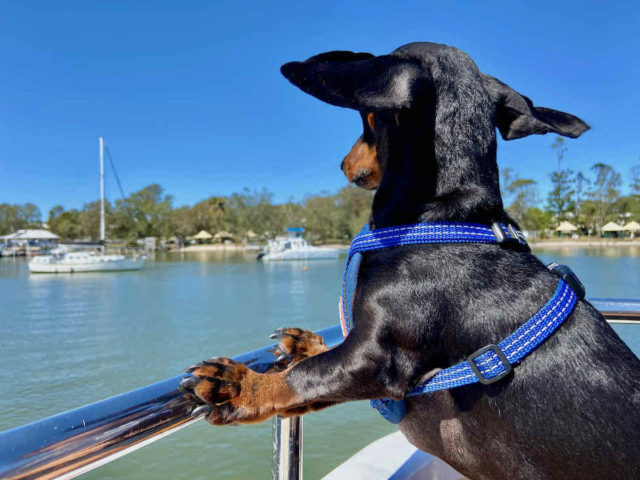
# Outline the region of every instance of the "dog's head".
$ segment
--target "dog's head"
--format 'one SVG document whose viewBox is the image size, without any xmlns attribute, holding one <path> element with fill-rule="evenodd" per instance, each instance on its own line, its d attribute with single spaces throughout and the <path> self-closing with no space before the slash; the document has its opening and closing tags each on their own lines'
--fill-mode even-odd
<svg viewBox="0 0 640 480">
<path fill-rule="evenodd" d="M 394 140 L 412 144 L 412 154 L 430 157 L 438 164 L 420 170 L 442 177 L 433 181 L 434 195 L 448 194 L 455 183 L 480 175 L 491 177 L 497 188 L 497 172 L 486 172 L 494 168 L 483 160 L 495 163 L 495 127 L 507 141 L 535 134 L 555 133 L 575 139 L 589 128 L 582 120 L 570 114 L 542 107 L 535 107 L 531 101 L 494 77 L 482 73 L 465 53 L 452 47 L 430 43 L 413 43 L 400 48 L 388 55 L 377 56 L 367 53 L 336 51 L 314 56 L 303 62 L 293 62 L 283 65 L 281 71 L 287 79 L 304 91 L 330 104 L 358 110 L 363 121 L 363 133 L 343 161 L 341 167 L 348 180 L 364 188 L 376 189 L 384 179 L 389 157 L 395 149 Z"/>
</svg>

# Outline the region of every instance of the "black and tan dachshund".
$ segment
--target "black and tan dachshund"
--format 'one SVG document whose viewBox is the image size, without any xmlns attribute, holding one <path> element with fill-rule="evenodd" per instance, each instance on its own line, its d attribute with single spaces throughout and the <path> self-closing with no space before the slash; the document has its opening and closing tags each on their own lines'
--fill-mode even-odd
<svg viewBox="0 0 640 480">
<path fill-rule="evenodd" d="M 401 246 L 363 253 L 353 310 L 354 328 L 342 344 L 329 350 L 318 335 L 299 329 L 279 329 L 279 351 L 294 362 L 281 373 L 259 374 L 227 358 L 214 358 L 191 367 L 183 386 L 201 405 L 196 411 L 214 425 L 260 422 L 274 415 L 296 415 L 342 402 L 381 398 L 402 399 L 408 391 L 444 368 L 460 363 L 480 347 L 501 341 L 537 312 L 552 297 L 558 281 L 536 257 L 525 251 L 497 245 L 460 243 Z M 505 212 L 500 194 L 496 152 L 496 126 L 505 140 L 550 132 L 576 138 L 589 127 L 574 115 L 540 107 L 499 80 L 481 72 L 469 56 L 456 48 L 432 43 L 412 43 L 383 56 L 343 51 L 329 52 L 282 66 L 283 76 L 305 92 L 331 104 L 359 111 L 365 131 L 341 165 L 348 179 L 365 188 L 376 189 L 370 221 L 371 228 L 435 221 L 477 222 L 488 226 L 495 222 L 514 223 Z M 476 384 L 407 399 L 407 414 L 399 427 L 413 445 L 440 458 L 471 479 L 640 479 L 640 362 L 592 305 L 581 299 L 566 322 L 507 377 L 491 385 Z"/>
</svg>

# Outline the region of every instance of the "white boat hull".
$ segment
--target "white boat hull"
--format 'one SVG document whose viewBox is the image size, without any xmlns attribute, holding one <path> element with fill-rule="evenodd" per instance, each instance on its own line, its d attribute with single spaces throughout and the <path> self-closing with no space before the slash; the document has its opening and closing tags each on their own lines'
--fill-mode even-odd
<svg viewBox="0 0 640 480">
<path fill-rule="evenodd" d="M 278 261 L 301 260 L 337 259 L 339 256 L 339 250 L 325 248 L 313 247 L 309 249 L 301 249 L 282 251 L 283 252 L 266 253 L 258 258 L 263 261 Z"/>
<path fill-rule="evenodd" d="M 141 269 L 146 259 L 145 255 L 137 258 L 125 258 L 102 261 L 95 261 L 59 262 L 53 261 L 49 263 L 29 262 L 29 269 L 31 273 L 69 273 L 92 272 L 101 272 L 118 271 L 137 270 Z"/>
</svg>

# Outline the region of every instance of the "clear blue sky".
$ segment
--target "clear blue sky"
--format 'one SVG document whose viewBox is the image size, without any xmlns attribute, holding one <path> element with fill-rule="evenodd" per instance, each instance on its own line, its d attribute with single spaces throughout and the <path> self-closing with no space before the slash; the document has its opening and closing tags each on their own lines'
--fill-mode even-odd
<svg viewBox="0 0 640 480">
<path fill-rule="evenodd" d="M 567 111 L 585 119 L 593 128 L 578 140 L 569 140 L 565 167 L 586 171 L 595 162 L 611 163 L 625 177 L 631 165 L 640 163 L 640 8 L 636 2 L 426 2 L 305 2 L 123 1 L 43 1 L 0 0 L 0 202 L 35 202 L 45 214 L 54 204 L 77 207 L 98 197 L 98 136 L 105 136 L 127 193 L 157 182 L 175 197 L 175 205 L 190 204 L 211 195 L 223 195 L 246 188 L 269 188 L 279 201 L 337 189 L 347 183 L 337 167 L 362 128 L 357 113 L 321 103 L 291 86 L 279 73 L 280 64 L 336 48 L 384 54 L 410 41 L 432 41 L 456 46 L 468 52 L 483 71 L 496 76 L 540 105 Z M 549 135 L 499 143 L 498 164 L 514 168 L 521 176 L 537 179 L 543 198 L 549 186 L 547 174 L 556 166 Z M 110 198 L 118 196 L 114 180 L 107 181 Z"/>
</svg>

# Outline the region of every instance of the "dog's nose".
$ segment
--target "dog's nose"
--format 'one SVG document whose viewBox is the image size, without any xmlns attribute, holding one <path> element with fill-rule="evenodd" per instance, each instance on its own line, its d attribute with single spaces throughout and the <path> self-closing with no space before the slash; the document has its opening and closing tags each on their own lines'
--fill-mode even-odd
<svg viewBox="0 0 640 480">
<path fill-rule="evenodd" d="M 344 169 L 345 159 L 343 159 L 340 165 L 340 170 L 343 171 L 344 171 Z"/>
<path fill-rule="evenodd" d="M 372 172 L 368 169 L 360 169 L 357 173 L 352 180 L 352 183 L 354 183 L 357 185 L 362 187 L 366 182 L 368 177 L 371 173 Z"/>
</svg>

